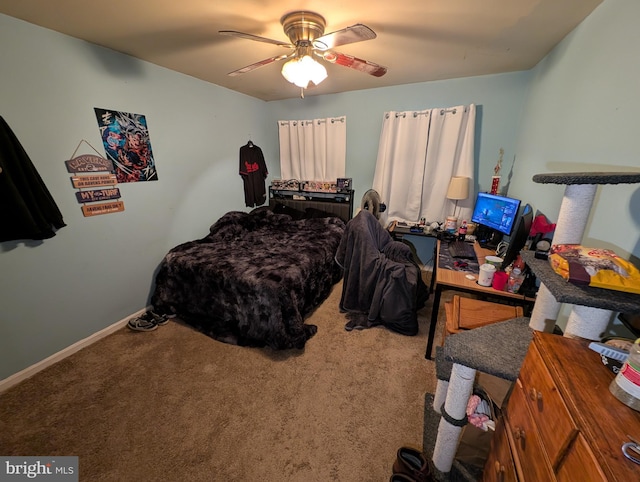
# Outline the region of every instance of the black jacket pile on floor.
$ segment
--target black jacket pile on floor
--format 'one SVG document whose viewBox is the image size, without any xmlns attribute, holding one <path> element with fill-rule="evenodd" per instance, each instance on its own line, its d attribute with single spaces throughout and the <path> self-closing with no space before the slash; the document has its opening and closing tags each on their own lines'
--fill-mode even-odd
<svg viewBox="0 0 640 482">
<path fill-rule="evenodd" d="M 418 334 L 417 310 L 422 307 L 428 298 L 428 290 L 421 276 L 420 270 L 409 247 L 403 243 L 392 239 L 390 235 L 380 224 L 373 214 L 366 210 L 362 210 L 347 225 L 336 255 L 336 260 L 344 270 L 343 290 L 339 308 L 347 314 L 352 328 L 364 328 L 382 324 L 392 330 L 405 335 L 414 335 Z"/>
</svg>

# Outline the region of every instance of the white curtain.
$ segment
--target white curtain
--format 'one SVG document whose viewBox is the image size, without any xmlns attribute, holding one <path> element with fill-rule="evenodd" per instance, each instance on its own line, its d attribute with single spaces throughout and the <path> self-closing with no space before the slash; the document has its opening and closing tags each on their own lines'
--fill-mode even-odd
<svg viewBox="0 0 640 482">
<path fill-rule="evenodd" d="M 455 213 L 459 219 L 469 219 L 473 210 L 475 111 L 475 105 L 471 105 L 412 112 L 388 112 L 384 115 L 373 185 L 389 209 L 381 216 L 381 222 L 385 224 L 392 219 L 414 223 L 424 218 L 428 221 L 442 221 L 449 215 L 454 215 L 455 201 L 446 199 L 449 182 L 452 176 L 470 177 L 470 190 L 468 199 L 458 201 Z"/>
<path fill-rule="evenodd" d="M 345 177 L 346 153 L 346 116 L 341 117 L 309 120 L 290 120 L 278 121 L 281 179 L 332 181 Z"/>
</svg>

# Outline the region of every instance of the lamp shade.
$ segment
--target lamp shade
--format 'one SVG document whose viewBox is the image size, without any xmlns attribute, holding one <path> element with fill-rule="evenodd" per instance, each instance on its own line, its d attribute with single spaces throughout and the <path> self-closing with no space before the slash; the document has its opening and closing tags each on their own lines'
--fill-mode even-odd
<svg viewBox="0 0 640 482">
<path fill-rule="evenodd" d="M 302 88 L 307 88 L 309 83 L 312 82 L 316 85 L 320 84 L 327 76 L 327 72 L 324 66 L 316 61 L 308 55 L 290 60 L 284 64 L 281 73 L 286 80 Z"/>
<path fill-rule="evenodd" d="M 470 178 L 466 177 L 458 176 L 453 176 L 450 181 L 446 197 L 452 200 L 458 200 L 467 199 L 469 195 L 469 184 Z"/>
</svg>

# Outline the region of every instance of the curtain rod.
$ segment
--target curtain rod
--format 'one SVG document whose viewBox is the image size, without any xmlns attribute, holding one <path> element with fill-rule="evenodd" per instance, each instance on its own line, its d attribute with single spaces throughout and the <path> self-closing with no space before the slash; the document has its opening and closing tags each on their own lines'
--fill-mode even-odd
<svg viewBox="0 0 640 482">
<path fill-rule="evenodd" d="M 440 114 L 443 115 L 447 112 L 451 112 L 454 114 L 458 113 L 456 108 L 452 108 L 454 109 L 442 109 L 440 110 Z M 468 106 L 465 106 L 463 110 L 465 112 L 469 111 L 468 110 Z"/>
<path fill-rule="evenodd" d="M 312 120 L 288 121 L 279 121 L 279 124 L 282 126 L 290 125 L 297 126 L 298 122 L 300 122 L 302 126 L 309 125 L 313 124 L 314 120 L 319 125 L 326 122 L 328 119 L 316 119 Z M 343 116 L 338 118 L 331 118 L 330 120 L 332 124 L 336 122 L 340 122 L 342 123 L 346 121 L 346 118 Z"/>
<path fill-rule="evenodd" d="M 444 115 L 445 113 L 449 113 L 457 114 L 457 108 L 444 108 L 439 110 L 440 115 Z M 429 115 L 431 112 L 431 110 L 424 111 L 414 111 L 411 115 L 415 118 L 421 115 Z M 407 112 L 395 112 L 395 118 L 401 117 L 406 119 Z M 389 118 L 390 114 L 388 111 L 385 115 L 385 119 Z M 466 105 L 464 108 L 464 112 L 468 112 L 468 108 Z"/>
<path fill-rule="evenodd" d="M 421 115 L 429 115 L 431 111 L 427 111 L 417 112 L 413 112 L 412 115 L 415 118 Z M 407 112 L 396 112 L 395 114 L 395 118 L 401 117 L 406 118 Z M 389 117 L 389 113 L 385 113 L 385 118 L 388 119 Z"/>
</svg>

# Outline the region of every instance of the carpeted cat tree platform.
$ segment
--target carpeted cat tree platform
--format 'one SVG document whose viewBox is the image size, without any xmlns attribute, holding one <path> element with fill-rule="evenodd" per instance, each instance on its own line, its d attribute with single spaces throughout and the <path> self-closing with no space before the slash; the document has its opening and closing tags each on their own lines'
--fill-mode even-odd
<svg viewBox="0 0 640 482">
<path fill-rule="evenodd" d="M 568 335 L 597 340 L 610 319 L 613 311 L 637 312 L 640 302 L 640 296 L 606 290 L 572 285 L 553 272 L 546 262 L 535 259 L 530 251 L 523 258 L 541 282 L 531 318 L 518 318 L 460 333 L 447 337 L 442 348 L 436 348 L 436 373 L 438 381 L 435 395 L 427 394 L 425 400 L 424 432 L 423 449 L 437 480 L 464 481 L 480 480 L 483 475 L 455 461 L 455 455 L 462 428 L 466 423 L 466 404 L 472 392 L 477 370 L 511 381 L 516 381 L 534 330 L 552 332 L 562 302 L 575 304 L 564 333 Z M 534 182 L 546 184 L 561 184 L 566 186 L 553 240 L 554 244 L 580 244 L 598 185 L 640 183 L 640 173 L 612 172 L 538 174 L 532 177 Z"/>
<path fill-rule="evenodd" d="M 529 327 L 529 318 L 521 317 L 448 336 L 442 347 L 436 347 L 436 369 L 437 385 L 435 394 L 426 394 L 425 399 L 424 432 L 423 447 L 426 457 L 432 464 L 432 471 L 438 480 L 463 481 L 475 481 L 482 477 L 474 467 L 468 467 L 455 460 L 455 452 L 462 429 L 466 422 L 466 406 L 473 389 L 476 371 L 480 371 L 510 381 L 516 380 L 532 338 L 532 331 Z"/>
</svg>

